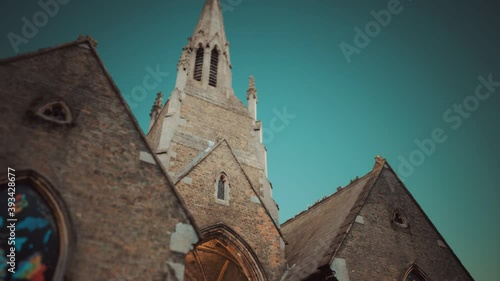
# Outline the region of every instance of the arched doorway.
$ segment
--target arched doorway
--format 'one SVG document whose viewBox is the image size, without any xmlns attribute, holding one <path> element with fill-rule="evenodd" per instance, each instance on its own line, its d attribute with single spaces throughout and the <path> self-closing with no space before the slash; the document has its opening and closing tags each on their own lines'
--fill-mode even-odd
<svg viewBox="0 0 500 281">
<path fill-rule="evenodd" d="M 255 255 L 248 245 L 233 231 L 229 228 L 223 225 L 217 225 L 208 228 L 202 231 L 204 239 L 191 251 L 186 255 L 185 266 L 185 275 L 184 280 L 189 281 L 263 281 L 267 280 L 264 275 L 261 267 Z"/>
</svg>

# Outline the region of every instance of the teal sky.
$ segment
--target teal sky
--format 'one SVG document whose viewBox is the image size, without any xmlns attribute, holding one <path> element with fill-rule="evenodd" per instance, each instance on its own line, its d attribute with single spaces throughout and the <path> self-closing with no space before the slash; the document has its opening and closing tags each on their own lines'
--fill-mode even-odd
<svg viewBox="0 0 500 281">
<path fill-rule="evenodd" d="M 233 86 L 238 97 L 245 101 L 248 76 L 255 75 L 259 98 L 258 114 L 268 132 L 274 109 L 296 115 L 282 131 L 267 134 L 269 177 L 274 187 L 274 196 L 280 207 L 281 221 L 286 220 L 357 176 L 362 176 L 372 169 L 375 155 L 383 155 L 400 175 L 405 177 L 405 184 L 475 279 L 497 281 L 500 275 L 500 192 L 496 177 L 500 170 L 499 128 L 500 86 L 485 100 L 473 99 L 480 76 L 500 82 L 500 32 L 499 1 L 419 1 L 401 0 L 399 14 L 393 14 L 390 23 L 383 27 L 367 46 L 352 55 L 349 64 L 339 46 L 343 42 L 354 46 L 355 26 L 363 29 L 373 18 L 369 11 L 387 9 L 388 0 L 365 1 L 299 0 L 220 0 L 227 5 L 238 4 L 224 13 L 227 37 L 231 44 L 231 56 L 233 67 Z M 18 46 L 20 54 L 74 40 L 81 34 L 93 36 L 99 43 L 97 49 L 107 68 L 129 103 L 143 130 L 147 129 L 149 114 L 156 92 L 161 91 L 168 96 L 173 88 L 177 63 L 181 50 L 194 30 L 204 0 L 134 1 L 71 0 L 65 5 L 27 42 Z M 0 3 L 0 58 L 16 55 L 7 35 L 10 31 L 22 36 L 23 16 L 31 20 L 40 7 L 36 2 L 5 0 Z M 411 176 L 400 169 L 401 158 L 419 160 L 415 140 L 430 139 L 435 128 L 441 128 L 447 137 L 420 165 L 415 165 Z M 141 85 L 148 66 L 154 68 L 158 65 L 162 71 L 172 73 L 142 100 L 131 98 L 131 89 Z M 443 119 L 443 113 L 467 99 L 471 110 L 467 119 L 452 111 L 448 117 L 462 120 L 462 124 Z"/>
</svg>

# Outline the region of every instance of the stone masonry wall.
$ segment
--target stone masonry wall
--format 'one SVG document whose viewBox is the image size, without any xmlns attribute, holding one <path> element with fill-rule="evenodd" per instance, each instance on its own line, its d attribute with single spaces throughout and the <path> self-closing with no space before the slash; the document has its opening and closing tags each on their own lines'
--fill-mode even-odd
<svg viewBox="0 0 500 281">
<path fill-rule="evenodd" d="M 279 233 L 272 220 L 256 197 L 248 181 L 226 143 L 224 142 L 217 147 L 176 185 L 179 192 L 185 200 L 197 223 L 201 229 L 221 223 L 228 226 L 247 242 L 254 252 L 262 265 L 270 281 L 279 281 L 286 268 L 284 245 Z M 229 179 L 230 188 L 228 205 L 221 204 L 216 202 L 216 179 L 221 172 L 225 172 Z"/>
<path fill-rule="evenodd" d="M 191 81 L 186 90 L 180 108 L 180 117 L 184 122 L 179 125 L 172 140 L 168 153 L 160 156 L 164 165 L 172 176 L 178 175 L 188 166 L 190 162 L 216 142 L 223 138 L 227 140 L 245 170 L 250 175 L 250 180 L 260 194 L 275 220 L 278 221 L 278 208 L 271 196 L 271 192 L 264 190 L 270 188 L 262 163 L 259 159 L 259 155 L 263 153 L 263 146 L 254 132 L 254 121 L 249 115 L 247 108 L 233 94 L 228 97 L 215 89 L 205 91 L 195 85 L 196 81 Z M 260 145 L 262 147 L 262 151 L 258 151 Z M 169 157 L 168 161 L 162 157 Z M 151 135 L 157 134 L 152 131 Z"/>
<path fill-rule="evenodd" d="M 363 218 L 354 223 L 339 252 L 336 257 L 345 260 L 349 281 L 376 280 L 403 280 L 404 274 L 412 264 L 416 264 L 427 276 L 430 280 L 449 281 L 459 281 L 472 280 L 469 276 L 432 226 L 428 220 L 389 168 L 384 168 L 359 215 Z M 399 210 L 406 216 L 409 226 L 405 228 L 399 226 L 392 222 L 392 216 L 395 209 Z"/>
<path fill-rule="evenodd" d="M 183 236 L 176 231 L 180 228 L 192 229 L 187 215 L 160 167 L 149 154 L 149 149 L 130 115 L 106 77 L 95 56 L 86 42 L 20 60 L 0 64 L 0 166 L 5 172 L 9 166 L 17 171 L 33 170 L 47 179 L 59 193 L 67 208 L 67 214 L 72 222 L 69 231 L 76 236 L 70 245 L 69 264 L 66 274 L 69 281 L 98 280 L 177 280 L 175 275 L 182 278 L 185 254 L 189 249 L 189 242 L 196 242 L 197 236 L 194 230 Z M 73 126 L 57 125 L 33 115 L 32 110 L 48 101 L 63 99 L 73 113 Z M 175 251 L 170 249 L 170 241 L 177 242 Z"/>
</svg>

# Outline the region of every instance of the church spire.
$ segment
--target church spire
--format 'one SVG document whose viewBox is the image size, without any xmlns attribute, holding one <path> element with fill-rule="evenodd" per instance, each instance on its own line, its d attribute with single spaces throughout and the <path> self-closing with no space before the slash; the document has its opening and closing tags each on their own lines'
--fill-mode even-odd
<svg viewBox="0 0 500 281">
<path fill-rule="evenodd" d="M 199 19 L 193 34 L 189 39 L 189 43 L 183 50 L 178 67 L 178 77 L 176 86 L 181 92 L 184 88 L 187 82 L 191 82 L 200 86 L 204 89 L 214 89 L 228 97 L 232 93 L 234 94 L 232 87 L 232 78 L 231 67 L 229 52 L 229 44 L 227 41 L 224 26 L 220 0 L 207 0 L 203 8 Z"/>
<path fill-rule="evenodd" d="M 196 42 L 200 40 L 204 41 L 204 43 L 218 43 L 219 47 L 223 47 L 227 43 L 223 20 L 222 12 L 220 4 L 220 0 L 207 0 L 203 8 L 197 25 L 193 34 L 192 39 Z"/>
</svg>

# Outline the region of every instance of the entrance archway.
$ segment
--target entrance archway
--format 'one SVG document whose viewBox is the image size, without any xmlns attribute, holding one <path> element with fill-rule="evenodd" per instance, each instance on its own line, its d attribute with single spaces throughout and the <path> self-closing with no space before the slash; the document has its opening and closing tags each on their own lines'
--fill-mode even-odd
<svg viewBox="0 0 500 281">
<path fill-rule="evenodd" d="M 262 268 L 253 252 L 250 248 L 236 233 L 226 226 L 222 225 L 217 225 L 208 228 L 202 231 L 203 239 L 195 248 L 186 255 L 185 266 L 185 275 L 184 280 L 189 281 L 266 281 Z"/>
</svg>

